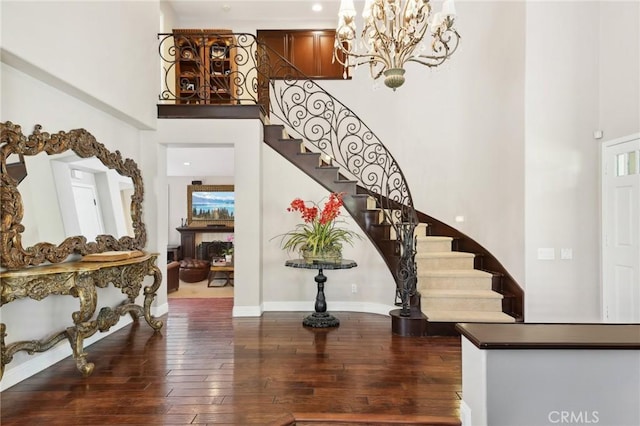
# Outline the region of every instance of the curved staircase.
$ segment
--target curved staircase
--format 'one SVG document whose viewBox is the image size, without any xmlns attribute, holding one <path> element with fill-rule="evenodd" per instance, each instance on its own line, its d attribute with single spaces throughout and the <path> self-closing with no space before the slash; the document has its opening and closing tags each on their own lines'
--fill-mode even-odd
<svg viewBox="0 0 640 426">
<path fill-rule="evenodd" d="M 184 104 L 163 105 L 165 118 L 177 118 L 188 112 L 191 116 L 185 118 L 213 118 L 210 114 L 226 119 L 250 106 L 258 106 L 264 114 L 282 124 L 265 124 L 263 141 L 330 192 L 344 192 L 344 207 L 372 242 L 392 273 L 395 283 L 396 305 L 403 308 L 390 312 L 393 332 L 400 335 L 451 334 L 457 321 L 524 321 L 523 291 L 497 260 L 479 244 L 444 223 L 415 210 L 409 186 L 399 164 L 370 128 L 350 109 L 272 49 L 256 40 L 252 33 L 233 34 L 233 43 L 227 47 L 234 51 L 236 64 L 231 76 L 235 83 L 228 93 L 233 102 L 229 105 L 189 105 L 168 87 L 160 96 L 161 100 L 178 100 Z M 159 34 L 161 56 L 164 64 L 166 82 L 170 80 L 176 63 L 176 58 L 171 56 L 173 42 L 173 34 Z M 201 37 L 220 36 L 212 30 L 202 32 Z M 301 137 L 297 139 L 289 137 L 285 130 Z M 209 70 L 201 69 L 202 75 L 208 75 Z"/>
<path fill-rule="evenodd" d="M 444 236 L 427 236 L 428 224 L 419 224 L 416 229 L 417 249 L 416 258 L 418 274 L 417 288 L 421 295 L 422 312 L 427 316 L 427 335 L 445 335 L 456 334 L 454 327 L 456 322 L 515 322 L 516 318 L 503 312 L 503 295 L 492 289 L 494 274 L 474 268 L 476 254 L 451 250 L 454 237 Z"/>
<path fill-rule="evenodd" d="M 478 260 L 490 255 L 481 250 L 478 254 L 452 250 L 453 246 L 458 246 L 460 241 L 469 238 L 457 232 L 454 236 L 429 236 L 431 226 L 422 222 L 415 229 L 416 243 L 417 283 L 419 307 L 424 315 L 424 335 L 456 335 L 455 324 L 459 322 L 509 322 L 522 321 L 523 316 L 513 311 L 511 316 L 503 311 L 504 295 L 495 289 L 494 282 L 502 282 L 503 272 L 490 272 L 477 269 Z M 320 153 L 309 151 L 303 140 L 289 137 L 282 125 L 265 125 L 264 142 L 329 191 L 345 193 L 344 204 L 347 211 L 365 232 L 392 271 L 396 271 L 399 259 L 400 243 L 396 240 L 394 227 L 383 219 L 394 215 L 386 214 L 356 181 L 348 179 L 340 173 L 340 168 L 323 161 Z"/>
</svg>

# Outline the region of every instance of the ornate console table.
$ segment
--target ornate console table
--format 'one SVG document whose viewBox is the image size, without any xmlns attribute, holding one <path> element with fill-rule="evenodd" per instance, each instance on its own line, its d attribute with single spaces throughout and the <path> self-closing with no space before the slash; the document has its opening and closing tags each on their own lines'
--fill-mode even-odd
<svg viewBox="0 0 640 426">
<path fill-rule="evenodd" d="M 13 271 L 0 272 L 1 290 L 0 306 L 19 299 L 30 298 L 36 300 L 41 300 L 51 295 L 69 295 L 79 300 L 80 309 L 71 314 L 73 325 L 45 340 L 21 341 L 5 345 L 6 327 L 4 323 L 0 323 L 0 380 L 4 372 L 4 366 L 10 362 L 16 352 L 23 351 L 30 353 L 46 351 L 65 339 L 69 339 L 78 370 L 85 376 L 89 376 L 94 368 L 94 364 L 87 361 L 83 346 L 84 338 L 92 336 L 97 331 L 107 331 L 118 322 L 121 316 L 130 313 L 134 319 L 143 316 L 148 324 L 157 331 L 162 328 L 163 322 L 151 316 L 150 309 L 161 281 L 161 274 L 156 265 L 157 254 L 145 254 L 124 260 L 92 262 L 79 261 L 41 266 Z M 128 298 L 115 308 L 102 307 L 94 320 L 97 304 L 97 288 L 106 288 L 110 282 Z M 140 293 L 145 276 L 153 276 L 153 284 L 144 287 L 144 299 L 143 306 L 136 304 L 135 299 Z"/>
</svg>

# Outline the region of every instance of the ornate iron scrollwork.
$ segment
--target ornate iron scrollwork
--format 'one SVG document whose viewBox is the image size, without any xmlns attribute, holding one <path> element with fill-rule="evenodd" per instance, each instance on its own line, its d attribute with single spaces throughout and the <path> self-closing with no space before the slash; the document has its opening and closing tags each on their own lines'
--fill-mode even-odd
<svg viewBox="0 0 640 426">
<path fill-rule="evenodd" d="M 331 158 L 332 165 L 338 166 L 345 177 L 356 180 L 361 189 L 376 199 L 378 205 L 384 212 L 385 222 L 394 228 L 398 243 L 397 255 L 399 260 L 392 269 L 403 308 L 403 314 L 407 314 L 412 298 L 416 293 L 415 241 L 413 233 L 418 222 L 408 184 L 398 162 L 370 128 L 350 109 L 276 52 L 256 39 L 253 34 L 204 32 L 189 35 L 203 41 L 208 38 L 226 37 L 229 41 L 227 48 L 236 54 L 230 56 L 234 63 L 231 73 L 233 77 L 232 94 L 229 104 L 260 104 L 273 121 L 285 125 L 289 134 L 301 136 L 306 146 Z M 176 56 L 180 50 L 184 51 L 184 41 L 179 34 L 159 34 L 160 43 L 159 52 L 164 64 L 165 89 L 160 96 L 160 100 L 178 103 L 189 103 L 192 95 L 176 91 L 172 80 L 179 60 Z M 201 81 L 209 81 L 209 70 L 201 69 L 196 72 L 206 77 Z"/>
</svg>

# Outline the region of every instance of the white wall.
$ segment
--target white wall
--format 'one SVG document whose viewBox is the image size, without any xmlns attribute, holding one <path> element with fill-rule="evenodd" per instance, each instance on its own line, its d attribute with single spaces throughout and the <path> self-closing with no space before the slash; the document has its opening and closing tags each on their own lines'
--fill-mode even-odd
<svg viewBox="0 0 640 426">
<path fill-rule="evenodd" d="M 640 127 L 640 2 L 634 1 L 604 1 L 599 3 L 599 48 L 598 52 L 599 64 L 599 127 L 604 133 L 604 140 L 610 140 L 636 133 Z"/>
<path fill-rule="evenodd" d="M 394 93 L 384 87 L 374 90 L 365 66 L 357 69 L 352 81 L 320 81 L 320 85 L 341 98 L 379 137 L 397 159 L 407 177 L 418 209 L 457 227 L 493 252 L 527 292 L 527 320 L 564 321 L 599 321 L 599 214 L 597 144 L 591 133 L 600 128 L 608 135 L 622 135 L 637 132 L 639 112 L 638 2 L 485 2 L 461 1 L 457 3 L 458 28 L 462 36 L 460 50 L 444 65 L 431 71 L 411 64 L 407 67 L 407 82 Z M 255 28 L 290 28 L 292 23 L 275 19 L 258 22 L 226 22 L 204 19 L 179 23 L 183 26 L 232 28 L 237 31 L 255 32 Z M 573 260 L 537 261 L 537 248 L 554 247 L 559 258 L 559 248 L 573 248 Z M 465 216 L 462 224 L 453 223 L 457 215 Z M 332 22 L 318 25 L 332 27 Z"/>
<path fill-rule="evenodd" d="M 265 145 L 262 152 L 264 169 L 262 185 L 264 193 L 263 212 L 263 274 L 265 310 L 298 310 L 306 312 L 313 312 L 317 287 L 313 279 L 317 271 L 284 267 L 286 260 L 299 257 L 299 253 L 288 253 L 281 249 L 281 235 L 291 230 L 302 221 L 298 213 L 287 212 L 287 208 L 296 197 L 323 205 L 329 193 L 297 168 L 290 167 L 288 161 Z M 386 315 L 394 306 L 395 284 L 391 274 L 378 253 L 351 217 L 343 210 L 345 227 L 358 233 L 364 239 L 356 240 L 353 247 L 347 245 L 343 247 L 343 257 L 355 260 L 359 266 L 349 270 L 323 271 L 328 278 L 325 288 L 325 293 L 329 311 L 345 310 L 375 312 Z M 352 283 L 357 285 L 357 293 L 352 293 Z"/>
<path fill-rule="evenodd" d="M 121 119 L 138 127 L 154 128 L 156 116 L 155 102 L 158 96 L 157 81 L 150 82 L 146 76 L 158 75 L 157 35 L 159 22 L 159 1 L 104 1 L 86 2 L 28 1 L 2 1 L 2 47 L 3 61 L 23 61 L 33 66 L 31 72 L 48 81 L 70 86 L 87 103 L 108 109 Z"/>
<path fill-rule="evenodd" d="M 235 150 L 234 160 L 236 203 L 234 242 L 235 247 L 234 260 L 236 271 L 234 277 L 235 294 L 234 305 L 234 316 L 260 315 L 262 307 L 262 245 L 261 240 L 262 208 L 261 165 L 262 126 L 259 120 L 159 120 L 157 131 L 143 132 L 143 142 L 150 152 L 163 152 L 166 156 L 167 146 L 178 147 L 198 147 L 233 146 Z M 159 230 L 167 230 L 176 224 L 169 223 L 166 169 L 167 171 L 166 157 L 157 156 L 155 176 L 165 176 L 162 186 L 164 193 L 160 198 L 154 194 L 155 212 Z M 163 238 L 166 246 L 168 232 L 158 232 L 158 238 Z"/>
<path fill-rule="evenodd" d="M 138 159 L 138 131 L 129 125 L 87 105 L 9 66 L 2 64 L 2 115 L 0 121 L 10 121 L 21 124 L 25 134 L 30 134 L 35 124 L 39 123 L 43 124 L 43 131 L 54 132 L 82 127 L 88 130 L 111 150 L 119 149 L 125 157 Z M 71 325 L 71 313 L 77 310 L 77 301 L 70 297 L 54 296 L 41 301 L 26 299 L 15 301 L 2 307 L 2 320 L 7 326 L 6 343 L 22 340 L 38 339 Z M 17 354 L 12 362 L 6 366 L 4 377 L 0 384 L 5 388 L 43 368 L 69 355 L 71 351 L 69 345 L 58 345 L 55 350 L 30 356 L 23 352 Z M 99 289 L 100 302 L 102 306 L 116 306 L 123 298 L 116 289 Z M 106 335 L 99 333 L 87 341 L 92 342 Z M 131 320 L 125 316 L 119 325 L 125 325 Z M 27 197 L 34 196 L 28 192 Z M 27 157 L 27 168 L 30 161 Z M 37 99 L 36 103 L 31 101 Z"/>
<path fill-rule="evenodd" d="M 520 2 L 460 2 L 457 6 L 459 17 L 458 28 L 462 35 L 460 48 L 447 63 L 436 69 L 430 69 L 414 64 L 407 65 L 406 84 L 394 92 L 383 86 L 375 89 L 366 66 L 359 67 L 350 81 L 323 80 L 318 83 L 340 99 L 366 123 L 392 153 L 406 176 L 417 209 L 455 226 L 482 244 L 494 254 L 520 283 L 524 283 L 524 176 L 524 3 Z M 454 223 L 454 217 L 464 215 L 465 223 Z"/>
<path fill-rule="evenodd" d="M 467 219 L 459 228 L 493 251 L 521 284 L 526 284 L 528 320 L 597 320 L 599 311 L 597 143 L 590 136 L 599 127 L 609 136 L 637 133 L 638 101 L 638 15 L 635 4 L 584 2 L 458 2 L 459 28 L 463 37 L 460 51 L 445 65 L 432 71 L 410 66 L 406 85 L 394 93 L 383 88 L 373 92 L 365 69 L 359 69 L 352 81 L 325 81 L 321 85 L 342 97 L 392 151 L 407 176 L 418 208 L 450 224 L 457 214 Z M 235 314 L 257 314 L 264 308 L 309 307 L 316 293 L 310 273 L 283 268 L 286 255 L 271 238 L 291 228 L 297 219 L 283 210 L 295 196 L 319 201 L 325 192 L 263 145 L 259 123 L 218 121 L 199 135 L 196 124 L 191 132 L 163 127 L 157 132 L 139 130 L 154 128 L 159 79 L 146 77 L 158 75 L 157 39 L 160 9 L 157 2 L 35 2 L 2 1 L 2 80 L 1 119 L 22 124 L 27 132 L 38 122 L 49 132 L 84 127 L 108 147 L 138 161 L 145 181 L 145 219 L 149 239 L 147 249 L 164 253 L 168 237 L 166 146 L 175 143 L 230 143 L 222 138 L 233 134 L 241 143 L 236 144 L 236 187 L 245 211 L 235 219 L 247 223 L 236 232 L 237 260 L 249 266 L 235 276 L 247 286 L 236 286 Z M 329 308 L 380 309 L 393 301 L 393 285 L 379 258 L 368 245 L 358 242 L 356 248 L 344 254 L 359 261 L 359 268 L 331 273 L 327 287 Z M 42 335 L 45 320 L 55 328 L 68 324 L 69 306 L 42 301 L 27 320 L 21 315 L 31 301 L 18 301 L 2 307 L 3 320 L 8 326 L 7 342 Z M 534 259 L 538 247 L 573 247 L 574 260 L 543 262 Z M 8 367 L 1 385 L 6 386 L 23 373 L 14 373 L 29 356 L 20 353 Z M 283 27 L 276 21 L 231 26 L 235 30 Z M 174 27 L 174 14 L 164 7 L 165 30 Z M 203 27 L 226 27 L 207 19 Z M 166 294 L 159 294 L 157 307 L 166 304 Z M 352 296 L 350 284 L 356 282 L 361 290 Z M 32 357 L 49 360 L 46 353 Z"/>
<path fill-rule="evenodd" d="M 525 260 L 527 269 L 526 294 L 527 321 L 599 321 L 599 300 L 598 143 L 591 135 L 598 127 L 598 19 L 599 5 L 595 2 L 527 2 L 526 135 L 525 146 L 526 166 L 525 170 L 526 238 Z M 554 248 L 556 253 L 556 260 L 537 260 L 538 248 Z M 572 248 L 573 260 L 560 260 L 560 248 Z"/>
<path fill-rule="evenodd" d="M 111 2 L 23 2 L 3 1 L 1 20 L 2 48 L 0 121 L 11 121 L 21 125 L 24 133 L 31 134 L 34 124 L 41 124 L 46 132 L 67 131 L 76 128 L 85 128 L 110 150 L 119 150 L 125 158 L 131 158 L 141 164 L 139 129 L 153 126 L 155 121 L 156 80 L 152 82 L 144 76 L 156 72 L 158 63 L 155 38 L 158 26 L 158 6 L 156 2 L 115 3 Z M 72 312 L 77 310 L 77 301 L 71 297 L 53 296 L 41 301 L 22 299 L 3 306 L 1 310 L 2 320 L 7 326 L 6 342 L 43 338 L 70 325 Z M 30 355 L 20 351 L 7 366 L 0 386 L 4 389 L 71 354 L 69 345 L 60 344 L 46 353 Z M 115 306 L 123 300 L 119 289 L 98 289 L 101 306 Z M 129 317 L 124 317 L 112 331 L 132 321 Z M 102 338 L 107 334 L 97 333 L 86 344 Z M 157 246 L 148 244 L 146 250 L 157 251 Z M 150 235 L 157 233 L 153 225 L 147 230 Z M 154 309 L 158 315 L 161 309 L 156 301 Z"/>
<path fill-rule="evenodd" d="M 462 425 L 485 426 L 506 426 L 519 425 L 523 426 L 563 424 L 595 424 L 627 426 L 639 424 L 640 418 L 637 401 L 640 396 L 640 354 L 637 350 L 535 349 L 514 350 L 502 349 L 491 350 L 479 349 L 464 336 L 462 342 L 462 375 L 464 406 L 471 420 Z M 564 422 L 562 412 L 567 413 Z"/>
<path fill-rule="evenodd" d="M 180 235 L 176 228 L 180 226 L 183 220 L 186 224 L 188 214 L 187 186 L 194 180 L 201 180 L 203 185 L 234 185 L 234 176 L 223 177 L 209 176 L 204 177 L 200 176 L 196 177 L 171 176 L 167 178 L 169 199 L 168 206 L 169 213 L 168 224 L 168 244 L 180 245 L 181 240 Z M 209 160 L 211 167 L 215 169 L 216 161 L 215 153 L 213 151 Z M 226 236 L 217 235 L 216 239 L 226 238 Z M 210 241 L 208 238 L 204 240 Z"/>
</svg>

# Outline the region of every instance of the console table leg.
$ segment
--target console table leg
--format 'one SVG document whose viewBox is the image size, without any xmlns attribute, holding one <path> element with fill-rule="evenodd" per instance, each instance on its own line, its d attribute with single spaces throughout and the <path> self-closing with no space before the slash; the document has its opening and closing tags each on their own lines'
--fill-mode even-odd
<svg viewBox="0 0 640 426">
<path fill-rule="evenodd" d="M 84 377 L 88 377 L 93 371 L 95 366 L 94 363 L 87 362 L 86 358 L 87 354 L 83 349 L 84 337 L 82 331 L 77 328 L 79 327 L 67 327 L 67 335 L 71 344 L 74 359 L 75 359 L 77 369 L 81 372 Z"/>
<path fill-rule="evenodd" d="M 80 303 L 80 310 L 72 313 L 72 318 L 75 325 L 67 328 L 66 333 L 71 345 L 77 368 L 85 377 L 89 376 L 94 370 L 94 364 L 87 362 L 86 358 L 87 354 L 83 349 L 84 338 L 92 336 L 97 330 L 97 321 L 91 321 L 97 305 L 97 294 L 92 275 L 85 273 L 81 273 L 77 278 L 76 285 L 71 291 L 72 296 L 77 297 Z"/>
<path fill-rule="evenodd" d="M 153 262 L 149 262 L 148 275 L 152 275 L 154 280 L 151 286 L 143 288 L 145 296 L 144 301 L 144 307 L 143 311 L 146 322 L 156 331 L 160 330 L 163 326 L 163 322 L 151 315 L 151 305 L 156 296 L 156 293 L 162 281 L 162 275 L 158 267 Z"/>
<path fill-rule="evenodd" d="M 2 379 L 4 371 L 5 364 L 9 362 L 11 360 L 5 360 L 6 349 L 5 342 L 6 331 L 6 327 L 4 323 L 0 323 L 0 380 Z"/>
<path fill-rule="evenodd" d="M 323 273 L 322 269 L 320 267 L 318 274 L 315 278 L 315 282 L 317 283 L 317 294 L 315 304 L 315 312 L 307 317 L 303 320 L 303 325 L 316 328 L 334 327 L 339 325 L 339 320 L 332 315 L 326 312 L 327 308 L 327 305 L 324 293 L 324 285 L 328 278 Z"/>
</svg>

